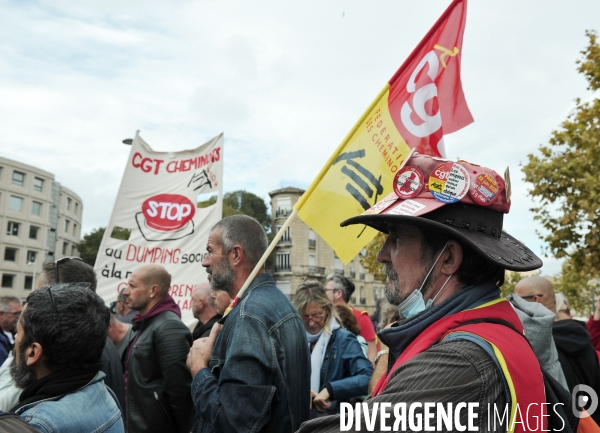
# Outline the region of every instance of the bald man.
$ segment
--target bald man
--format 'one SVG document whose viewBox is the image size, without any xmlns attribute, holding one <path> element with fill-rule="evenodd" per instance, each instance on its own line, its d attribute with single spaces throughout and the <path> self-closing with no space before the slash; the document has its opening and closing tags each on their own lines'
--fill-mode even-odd
<svg viewBox="0 0 600 433">
<path fill-rule="evenodd" d="M 191 307 L 193 315 L 199 321 L 192 334 L 194 340 L 209 336 L 213 325 L 222 318 L 222 315 L 218 314 L 215 304 L 215 300 L 211 297 L 212 290 L 208 281 L 204 281 L 194 286 L 191 296 L 192 305 Z"/>
<path fill-rule="evenodd" d="M 132 320 L 134 333 L 125 353 L 126 415 L 126 426 L 128 433 L 147 432 L 190 433 L 194 410 L 191 394 L 191 378 L 186 365 L 186 358 L 192 344 L 192 337 L 190 331 L 181 321 L 180 309 L 168 292 L 172 276 L 160 265 L 146 265 L 135 270 L 128 280 L 128 284 L 123 293 L 128 308 L 139 311 Z"/>
<path fill-rule="evenodd" d="M 582 384 L 592 387 L 596 393 L 600 396 L 600 371 L 598 357 L 595 350 L 590 341 L 590 337 L 585 323 L 571 318 L 570 311 L 557 311 L 556 295 L 550 282 L 545 277 L 536 276 L 526 278 L 518 282 L 515 288 L 515 293 L 526 301 L 542 303 L 549 310 L 556 314 L 552 328 L 553 337 L 558 353 L 559 360 L 565 376 L 570 393 L 576 385 Z M 600 410 L 591 415 L 595 421 L 600 424 Z"/>
</svg>

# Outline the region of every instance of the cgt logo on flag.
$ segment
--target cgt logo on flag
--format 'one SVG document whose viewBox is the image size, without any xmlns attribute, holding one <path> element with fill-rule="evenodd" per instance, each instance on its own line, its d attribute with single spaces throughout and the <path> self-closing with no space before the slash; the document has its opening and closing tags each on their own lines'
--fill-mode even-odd
<svg viewBox="0 0 600 433">
<path fill-rule="evenodd" d="M 193 218 L 195 214 L 195 206 L 187 197 L 176 194 L 160 194 L 149 198 L 142 203 L 142 212 L 136 213 L 136 221 L 141 232 L 145 239 L 149 241 L 164 241 L 180 239 L 193 233 L 194 229 Z"/>
</svg>

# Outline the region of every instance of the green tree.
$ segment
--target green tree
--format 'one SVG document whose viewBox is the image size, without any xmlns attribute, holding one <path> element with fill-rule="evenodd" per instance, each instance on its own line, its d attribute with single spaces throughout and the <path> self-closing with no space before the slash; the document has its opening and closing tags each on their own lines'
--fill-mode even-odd
<svg viewBox="0 0 600 433">
<path fill-rule="evenodd" d="M 263 227 L 268 234 L 271 230 L 271 219 L 269 214 L 267 205 L 262 198 L 250 192 L 242 190 L 225 193 L 223 197 L 223 217 L 239 214 L 243 214 L 248 215 L 256 219 Z M 203 208 L 216 203 L 217 197 L 213 195 L 210 199 L 198 203 L 198 207 Z"/>
<path fill-rule="evenodd" d="M 360 259 L 360 263 L 368 273 L 373 273 L 375 281 L 386 282 L 386 276 L 383 270 L 383 264 L 377 261 L 376 257 L 377 253 L 383 245 L 386 239 L 387 235 L 381 232 L 379 232 L 373 240 L 369 243 L 365 249 L 365 255 Z"/>
<path fill-rule="evenodd" d="M 528 154 L 528 162 L 523 168 L 525 180 L 533 186 L 529 192 L 539 205 L 531 209 L 546 231 L 545 235 L 539 236 L 547 242 L 547 250 L 557 258 L 567 258 L 567 264 L 577 270 L 579 275 L 588 280 L 597 277 L 600 263 L 600 191 L 597 186 L 600 164 L 600 99 L 596 98 L 587 103 L 578 98 L 574 112 L 552 134 L 549 144 L 540 146 L 540 155 Z M 584 58 L 577 61 L 578 69 L 588 80 L 588 89 L 594 91 L 600 89 L 600 46 L 597 40 L 597 33 L 588 31 L 589 45 L 582 53 Z"/>
<path fill-rule="evenodd" d="M 93 230 L 89 234 L 85 235 L 81 241 L 77 245 L 77 249 L 80 255 L 84 262 L 94 267 L 100 245 L 105 232 L 105 228 L 101 227 Z"/>
<path fill-rule="evenodd" d="M 570 260 L 566 260 L 563 264 L 561 272 L 553 281 L 553 285 L 555 292 L 560 291 L 565 295 L 569 303 L 569 308 L 577 313 L 577 315 L 586 317 L 593 313 L 595 309 L 595 301 L 597 301 L 598 294 L 597 280 L 590 280 L 589 275 L 579 272 Z"/>
</svg>

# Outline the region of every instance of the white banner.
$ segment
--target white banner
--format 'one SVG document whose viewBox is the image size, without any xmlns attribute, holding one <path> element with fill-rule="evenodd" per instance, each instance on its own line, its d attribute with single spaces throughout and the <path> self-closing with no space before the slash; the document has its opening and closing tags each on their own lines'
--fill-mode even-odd
<svg viewBox="0 0 600 433">
<path fill-rule="evenodd" d="M 201 264 L 206 254 L 206 246 L 210 230 L 222 217 L 223 149 L 223 133 L 196 149 L 177 152 L 156 152 L 136 134 L 112 214 L 101 244 L 95 266 L 98 281 L 97 292 L 107 303 L 115 301 L 120 290 L 126 287 L 128 278 L 135 269 L 147 264 L 159 264 L 165 267 L 172 277 L 169 292 L 182 310 L 182 320 L 189 326 L 195 322 L 191 312 L 191 292 L 194 285 L 207 279 L 207 274 Z M 197 208 L 197 200 L 205 200 L 212 195 L 217 195 L 217 203 L 205 208 Z M 127 237 L 128 229 L 130 233 L 128 240 L 122 240 Z"/>
</svg>

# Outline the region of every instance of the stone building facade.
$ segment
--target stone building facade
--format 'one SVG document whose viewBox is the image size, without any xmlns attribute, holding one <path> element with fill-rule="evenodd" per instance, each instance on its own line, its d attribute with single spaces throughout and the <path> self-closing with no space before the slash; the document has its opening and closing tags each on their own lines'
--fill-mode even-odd
<svg viewBox="0 0 600 433">
<path fill-rule="evenodd" d="M 54 175 L 39 168 L 8 159 L 0 157 L 0 296 L 10 295 L 25 299 L 32 288 L 44 262 L 52 261 L 65 256 L 78 256 L 76 245 L 81 238 L 81 225 L 83 206 L 81 198 L 75 193 L 54 180 Z"/>
</svg>

